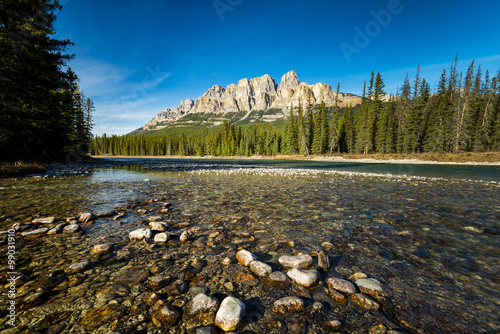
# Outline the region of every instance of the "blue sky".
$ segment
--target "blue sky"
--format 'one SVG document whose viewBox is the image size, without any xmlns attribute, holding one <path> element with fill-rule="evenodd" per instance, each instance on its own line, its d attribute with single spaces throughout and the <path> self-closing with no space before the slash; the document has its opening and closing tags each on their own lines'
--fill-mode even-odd
<svg viewBox="0 0 500 334">
<path fill-rule="evenodd" d="M 458 52 L 460 69 L 465 71 L 473 58 L 485 70 L 496 73 L 500 68 L 500 30 L 498 23 L 500 4 L 497 0 L 458 1 L 402 0 L 360 0 L 356 1 L 312 0 L 261 1 L 257 0 L 121 0 L 61 0 L 64 9 L 58 13 L 56 38 L 68 38 L 76 45 L 68 50 L 77 56 L 69 64 L 80 78 L 80 86 L 96 105 L 94 134 L 125 134 L 141 126 L 166 107 L 175 108 L 181 100 L 189 98 L 194 100 L 215 84 L 226 86 L 243 78 L 251 78 L 268 74 L 279 83 L 282 74 L 294 69 L 302 82 L 312 83 L 321 82 L 334 86 L 340 81 L 342 92 L 361 94 L 364 80 L 368 80 L 372 70 L 381 73 L 388 93 L 395 93 L 407 73 L 413 79 L 419 62 L 424 77 L 434 86 L 444 68 L 448 68 Z"/>
</svg>

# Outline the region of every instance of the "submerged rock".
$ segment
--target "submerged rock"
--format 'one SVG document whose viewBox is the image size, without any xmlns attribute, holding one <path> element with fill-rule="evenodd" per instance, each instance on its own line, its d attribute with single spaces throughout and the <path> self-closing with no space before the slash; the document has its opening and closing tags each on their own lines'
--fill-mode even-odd
<svg viewBox="0 0 500 334">
<path fill-rule="evenodd" d="M 91 250 L 91 253 L 106 253 L 112 251 L 113 247 L 111 244 L 97 244 L 99 245 L 95 245 Z"/>
<path fill-rule="evenodd" d="M 215 324 L 225 331 L 232 331 L 236 329 L 242 318 L 245 310 L 245 304 L 240 300 L 236 298 L 232 297 L 226 297 L 222 302 L 218 311 L 216 315 Z"/>
<path fill-rule="evenodd" d="M 291 285 L 287 275 L 280 271 L 274 271 L 276 272 L 272 272 L 269 276 L 264 279 L 265 284 L 270 286 L 282 288 L 286 288 L 290 286 Z"/>
<path fill-rule="evenodd" d="M 302 312 L 305 308 L 305 303 L 303 299 L 299 297 L 291 296 L 287 297 L 285 297 L 275 301 L 272 307 L 272 311 L 276 313 L 284 315 L 285 314 L 292 312 Z"/>
<path fill-rule="evenodd" d="M 77 224 L 71 224 L 64 227 L 63 232 L 64 233 L 75 233 L 81 230 L 81 226 Z"/>
<path fill-rule="evenodd" d="M 23 236 L 28 236 L 35 235 L 46 234 L 51 229 L 47 228 L 39 228 L 34 230 L 23 232 L 20 234 Z"/>
<path fill-rule="evenodd" d="M 193 232 L 189 231 L 184 231 L 179 238 L 180 241 L 184 243 L 189 241 L 193 241 L 195 238 L 195 236 Z"/>
<path fill-rule="evenodd" d="M 215 322 L 215 317 L 219 307 L 219 301 L 215 297 L 208 295 L 204 293 L 200 293 L 193 298 L 185 307 L 185 311 L 183 315 L 183 320 L 185 323 L 187 328 L 190 329 L 197 327 L 213 325 Z"/>
<path fill-rule="evenodd" d="M 122 305 L 107 305 L 101 308 L 92 310 L 88 313 L 81 319 L 80 323 L 85 329 L 89 330 L 93 330 L 99 328 L 105 324 L 109 323 L 118 318 L 124 313 L 125 309 Z"/>
<path fill-rule="evenodd" d="M 384 289 L 379 281 L 375 279 L 371 278 L 365 278 L 367 279 L 362 279 L 356 280 L 356 284 L 362 293 L 364 293 L 368 294 L 372 296 L 382 296 L 386 297 L 390 294 Z"/>
<path fill-rule="evenodd" d="M 351 300 L 357 305 L 367 310 L 372 310 L 374 311 L 379 309 L 380 308 L 380 304 L 369 296 L 359 293 L 350 296 Z"/>
<path fill-rule="evenodd" d="M 166 305 L 161 307 L 158 311 L 153 314 L 152 319 L 153 324 L 157 327 L 167 330 L 175 324 L 179 320 L 180 316 L 179 312 L 178 312 L 171 306 Z"/>
<path fill-rule="evenodd" d="M 93 264 L 89 261 L 85 261 L 83 262 L 75 263 L 71 265 L 64 270 L 66 274 L 71 275 L 85 271 L 89 269 L 92 265 Z"/>
</svg>

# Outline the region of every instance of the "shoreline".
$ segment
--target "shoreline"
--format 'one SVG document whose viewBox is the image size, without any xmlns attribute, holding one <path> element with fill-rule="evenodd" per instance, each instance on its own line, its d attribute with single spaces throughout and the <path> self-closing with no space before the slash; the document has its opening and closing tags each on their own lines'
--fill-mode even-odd
<svg viewBox="0 0 500 334">
<path fill-rule="evenodd" d="M 495 161 L 451 161 L 425 160 L 427 156 L 420 154 L 414 154 L 415 158 L 408 158 L 406 154 L 401 157 L 398 155 L 369 155 L 365 158 L 361 158 L 357 155 L 350 157 L 349 155 L 345 156 L 332 155 L 316 156 L 290 155 L 262 156 L 264 155 L 246 156 L 157 156 L 122 156 L 124 155 L 110 156 L 95 155 L 91 158 L 99 159 L 103 158 L 107 159 L 120 158 L 131 158 L 136 159 L 140 158 L 149 159 L 207 159 L 230 160 L 283 160 L 306 161 L 332 162 L 351 163 L 382 164 L 417 164 L 422 165 L 426 164 L 433 165 L 460 165 L 483 166 L 500 166 L 500 152 L 486 153 L 499 159 Z M 453 156 L 458 156 L 462 155 L 464 157 L 485 155 L 480 153 L 472 154 L 453 154 Z M 447 154 L 439 155 L 444 158 L 449 156 Z"/>
</svg>

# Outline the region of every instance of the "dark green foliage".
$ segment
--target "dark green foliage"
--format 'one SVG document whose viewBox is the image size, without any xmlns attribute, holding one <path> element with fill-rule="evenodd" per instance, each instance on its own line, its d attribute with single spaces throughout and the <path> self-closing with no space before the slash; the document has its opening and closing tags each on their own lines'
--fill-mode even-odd
<svg viewBox="0 0 500 334">
<path fill-rule="evenodd" d="M 73 44 L 68 40 L 57 40 L 51 37 L 55 32 L 53 25 L 56 19 L 55 11 L 61 9 L 57 1 L 47 0 L 32 1 L 12 0 L 2 0 L 0 11 L 0 148 L 2 161 L 28 160 L 48 160 L 61 158 L 71 152 L 85 155 L 87 146 L 82 140 L 89 141 L 88 130 L 90 123 L 82 104 L 82 97 L 76 84 L 77 77 L 70 69 L 65 67 L 67 61 L 74 57 L 64 53 L 67 47 Z"/>
</svg>

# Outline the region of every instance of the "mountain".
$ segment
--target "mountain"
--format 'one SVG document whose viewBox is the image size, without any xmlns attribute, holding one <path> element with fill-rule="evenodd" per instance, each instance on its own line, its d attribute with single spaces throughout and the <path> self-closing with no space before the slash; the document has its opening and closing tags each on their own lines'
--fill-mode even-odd
<svg viewBox="0 0 500 334">
<path fill-rule="evenodd" d="M 182 101 L 176 109 L 167 108 L 158 113 L 154 118 L 141 128 L 138 132 L 162 129 L 168 126 L 200 122 L 205 125 L 217 125 L 226 119 L 236 123 L 262 121 L 268 122 L 287 118 L 291 103 L 296 109 L 300 99 L 304 108 L 308 97 L 308 91 L 312 92 L 311 102 L 316 105 L 322 101 L 328 106 L 335 105 L 335 93 L 330 85 L 319 83 L 311 85 L 300 81 L 296 72 L 292 70 L 282 76 L 280 84 L 276 85 L 275 80 L 266 74 L 266 75 L 248 80 L 247 78 L 239 80 L 238 84 L 230 84 L 225 88 L 216 84 L 195 101 L 189 99 Z M 343 107 L 349 104 L 356 105 L 361 103 L 361 97 L 351 94 L 339 93 L 339 106 Z"/>
</svg>

